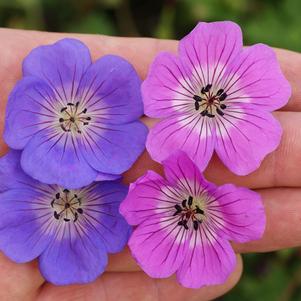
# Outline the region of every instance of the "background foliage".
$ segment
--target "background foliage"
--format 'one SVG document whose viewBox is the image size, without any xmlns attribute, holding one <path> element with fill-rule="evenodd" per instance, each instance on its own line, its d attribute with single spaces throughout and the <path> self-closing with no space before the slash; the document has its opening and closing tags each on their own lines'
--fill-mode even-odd
<svg viewBox="0 0 301 301">
<path fill-rule="evenodd" d="M 9 27 L 64 32 L 98 33 L 102 34 L 128 36 L 150 36 L 160 38 L 180 38 L 191 30 L 199 20 L 212 21 L 230 19 L 240 24 L 244 32 L 245 44 L 252 44 L 258 42 L 268 43 L 273 46 L 301 51 L 301 0 L 295 0 L 173 0 L 158 1 L 154 0 L 80 0 L 76 1 L 68 0 L 0 0 L 0 26 Z M 245 262 L 244 274 L 238 286 L 219 300 L 230 301 L 301 301 L 301 251 L 297 249 L 292 249 L 266 254 L 249 254 L 244 256 Z"/>
</svg>

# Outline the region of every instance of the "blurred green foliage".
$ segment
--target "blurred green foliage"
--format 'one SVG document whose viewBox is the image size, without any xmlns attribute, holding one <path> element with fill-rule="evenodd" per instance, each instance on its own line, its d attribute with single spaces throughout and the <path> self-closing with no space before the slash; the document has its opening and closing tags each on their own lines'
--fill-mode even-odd
<svg viewBox="0 0 301 301">
<path fill-rule="evenodd" d="M 76 1 L 66 0 L 0 0 L 0 26 L 7 27 L 63 32 L 95 33 L 125 36 L 148 36 L 160 38 L 180 38 L 191 30 L 198 21 L 232 20 L 240 24 L 244 32 L 245 45 L 262 42 L 278 47 L 301 51 L 301 0 L 168 0 L 164 1 L 148 0 L 80 0 Z M 249 254 L 244 256 L 245 262 L 244 272 L 240 282 L 230 293 L 219 299 L 226 301 L 301 301 L 301 251 L 296 249 L 292 249 L 266 254 Z"/>
</svg>

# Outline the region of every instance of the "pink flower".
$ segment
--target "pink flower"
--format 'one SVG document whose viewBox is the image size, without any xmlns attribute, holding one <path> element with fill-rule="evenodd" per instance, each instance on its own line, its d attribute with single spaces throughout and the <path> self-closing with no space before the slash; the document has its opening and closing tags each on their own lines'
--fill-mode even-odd
<svg viewBox="0 0 301 301">
<path fill-rule="evenodd" d="M 145 272 L 151 277 L 164 278 L 176 273 L 179 282 L 186 287 L 197 288 L 207 285 L 221 284 L 226 280 L 235 267 L 236 257 L 228 240 L 241 243 L 261 238 L 265 227 L 265 217 L 263 205 L 259 194 L 247 189 L 229 184 L 218 187 L 206 181 L 193 162 L 182 152 L 177 152 L 163 162 L 166 179 L 151 171 L 132 184 L 125 200 L 121 203 L 120 211 L 130 225 L 137 225 L 129 241 L 129 246 L 134 257 Z"/>
<path fill-rule="evenodd" d="M 266 45 L 258 44 L 243 49 L 242 34 L 239 26 L 232 22 L 199 23 L 193 31 L 179 42 L 179 56 L 168 53 L 160 53 L 156 58 L 142 87 L 143 98 L 145 107 L 145 114 L 151 117 L 164 119 L 150 131 L 147 142 L 147 148 L 153 158 L 159 162 L 165 159 L 176 149 L 180 149 L 186 152 L 197 164 L 202 171 L 206 168 L 214 150 L 227 167 L 233 172 L 239 175 L 245 175 L 257 169 L 265 156 L 277 148 L 279 144 L 282 132 L 280 125 L 271 114 L 272 111 L 280 108 L 287 103 L 291 93 L 291 89 L 289 84 L 282 74 L 273 50 Z"/>
</svg>

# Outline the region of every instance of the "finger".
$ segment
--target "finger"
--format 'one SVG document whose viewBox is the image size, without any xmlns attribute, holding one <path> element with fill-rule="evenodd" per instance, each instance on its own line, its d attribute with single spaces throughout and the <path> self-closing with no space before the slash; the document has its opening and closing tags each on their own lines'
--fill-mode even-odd
<svg viewBox="0 0 301 301">
<path fill-rule="evenodd" d="M 34 262 L 23 264 L 18 264 L 11 261 L 5 256 L 0 253 L 0 287 L 2 288 L 0 292 L 0 300 L 19 300 L 30 301 L 35 300 L 39 288 L 44 282 L 44 280 L 40 274 L 36 262 Z"/>
<path fill-rule="evenodd" d="M 36 301 L 50 301 L 55 300 L 59 295 L 61 300 L 67 301 L 76 300 L 90 300 L 113 301 L 117 300 L 128 301 L 150 301 L 171 300 L 175 301 L 190 300 L 196 300 L 201 301 L 214 299 L 224 294 L 236 285 L 241 275 L 242 269 L 242 262 L 240 256 L 238 256 L 236 269 L 228 279 L 226 283 L 222 285 L 205 287 L 200 289 L 186 289 L 177 284 L 174 277 L 166 279 L 152 279 L 142 272 L 122 273 L 106 273 L 93 283 L 86 285 L 77 285 L 62 287 L 57 287 L 46 283 Z"/>
<path fill-rule="evenodd" d="M 267 219 L 265 232 L 262 239 L 248 243 L 239 245 L 238 244 L 234 245 L 236 252 L 265 252 L 287 248 L 295 247 L 301 245 L 301 229 L 300 225 L 301 221 L 301 188 L 278 188 L 276 189 L 267 189 L 258 191 L 262 196 L 264 203 Z"/>
<path fill-rule="evenodd" d="M 141 270 L 139 266 L 137 264 L 134 259 L 131 255 L 130 251 L 127 246 L 123 251 L 116 254 L 110 254 L 109 257 L 109 261 L 108 265 L 106 269 L 107 272 L 130 272 L 139 271 Z"/>
<path fill-rule="evenodd" d="M 259 169 L 247 176 L 238 176 L 230 172 L 221 162 L 216 156 L 212 159 L 205 173 L 207 179 L 218 184 L 231 183 L 252 188 L 284 187 L 282 186 L 293 187 L 297 187 L 301 186 L 301 175 L 300 171 L 301 161 L 301 113 L 297 112 L 278 112 L 274 115 L 281 123 L 283 130 L 283 135 L 279 146 L 277 150 L 268 155 L 263 161 Z M 143 175 L 147 170 L 151 169 L 163 175 L 162 167 L 157 163 L 153 161 L 147 153 L 144 153 L 127 173 L 124 174 L 124 182 L 129 183 L 134 182 L 138 177 Z M 142 120 L 150 127 L 154 126 L 156 120 L 145 118 Z"/>
</svg>

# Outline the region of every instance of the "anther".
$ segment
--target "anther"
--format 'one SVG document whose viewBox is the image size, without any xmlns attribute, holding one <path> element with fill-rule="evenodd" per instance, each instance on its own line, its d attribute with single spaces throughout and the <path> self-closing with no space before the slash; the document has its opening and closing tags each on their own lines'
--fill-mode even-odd
<svg viewBox="0 0 301 301">
<path fill-rule="evenodd" d="M 199 225 L 198 221 L 194 220 L 193 222 L 193 226 L 194 230 L 198 230 Z"/>
<path fill-rule="evenodd" d="M 78 107 L 79 106 L 79 102 L 76 102 L 75 106 Z"/>
<path fill-rule="evenodd" d="M 224 114 L 224 112 L 223 112 L 218 108 L 217 107 L 216 112 L 221 116 L 225 115 Z"/>
<path fill-rule="evenodd" d="M 202 98 L 200 96 L 196 95 L 194 95 L 193 98 L 196 102 L 201 102 L 202 100 Z"/>
<path fill-rule="evenodd" d="M 195 105 L 195 110 L 199 110 L 200 106 L 198 102 L 197 101 L 193 104 Z"/>
<path fill-rule="evenodd" d="M 211 90 L 212 84 L 207 84 L 205 88 L 204 89 L 205 94 L 207 92 L 209 92 L 210 88 Z"/>
<path fill-rule="evenodd" d="M 182 209 L 180 205 L 177 204 L 174 206 L 177 211 L 180 212 L 182 211 Z"/>
<path fill-rule="evenodd" d="M 69 103 L 66 104 L 69 106 L 74 106 L 74 104 L 69 102 Z"/>
<path fill-rule="evenodd" d="M 90 121 L 91 119 L 91 117 L 86 117 L 86 120 Z"/>
<path fill-rule="evenodd" d="M 57 198 L 55 199 L 59 199 L 60 197 L 60 193 L 56 193 L 55 197 Z"/>
<path fill-rule="evenodd" d="M 191 207 L 191 206 L 193 202 L 193 198 L 194 197 L 190 196 L 189 195 L 188 202 L 189 207 Z"/>
<path fill-rule="evenodd" d="M 208 110 L 205 110 L 201 112 L 202 117 L 203 116 L 206 116 L 208 114 Z"/>
<path fill-rule="evenodd" d="M 65 223 L 66 222 L 70 222 L 70 219 L 64 218 Z"/>
<path fill-rule="evenodd" d="M 55 210 L 54 212 L 54 217 L 58 220 L 59 220 L 60 216 Z"/>
<path fill-rule="evenodd" d="M 186 208 L 186 206 L 187 200 L 185 198 L 182 202 L 182 207 L 185 208 Z"/>
<path fill-rule="evenodd" d="M 226 99 L 227 95 L 228 94 L 224 93 L 219 97 L 219 101 L 224 101 Z"/>
<path fill-rule="evenodd" d="M 63 107 L 60 111 L 61 113 L 67 110 L 67 107 Z"/>
<path fill-rule="evenodd" d="M 76 222 L 78 218 L 78 215 L 76 211 L 74 215 L 74 220 L 72 221 Z"/>
<path fill-rule="evenodd" d="M 70 117 L 70 120 L 73 124 L 75 122 L 75 118 L 74 117 Z"/>
<path fill-rule="evenodd" d="M 88 125 L 90 123 L 86 122 L 83 122 L 83 125 Z"/>
<path fill-rule="evenodd" d="M 196 213 L 204 215 L 204 211 L 197 206 L 196 207 Z"/>
<path fill-rule="evenodd" d="M 59 122 L 61 123 L 65 121 L 64 118 L 59 118 Z"/>
<path fill-rule="evenodd" d="M 51 203 L 51 206 L 53 209 L 54 205 L 55 199 L 53 199 Z"/>
<path fill-rule="evenodd" d="M 220 96 L 224 91 L 223 89 L 219 89 L 216 94 L 216 96 Z"/>
<path fill-rule="evenodd" d="M 86 113 L 87 111 L 86 107 L 82 112 L 82 113 Z"/>
<path fill-rule="evenodd" d="M 220 107 L 222 109 L 226 109 L 227 106 L 225 104 L 221 104 Z"/>
<path fill-rule="evenodd" d="M 214 118 L 216 116 L 214 115 L 209 113 L 208 112 L 206 116 L 210 118 Z"/>
<path fill-rule="evenodd" d="M 81 208 L 77 208 L 77 212 L 81 214 L 83 214 L 83 209 Z"/>
<path fill-rule="evenodd" d="M 63 192 L 67 194 L 70 192 L 68 189 L 64 189 Z"/>
</svg>

